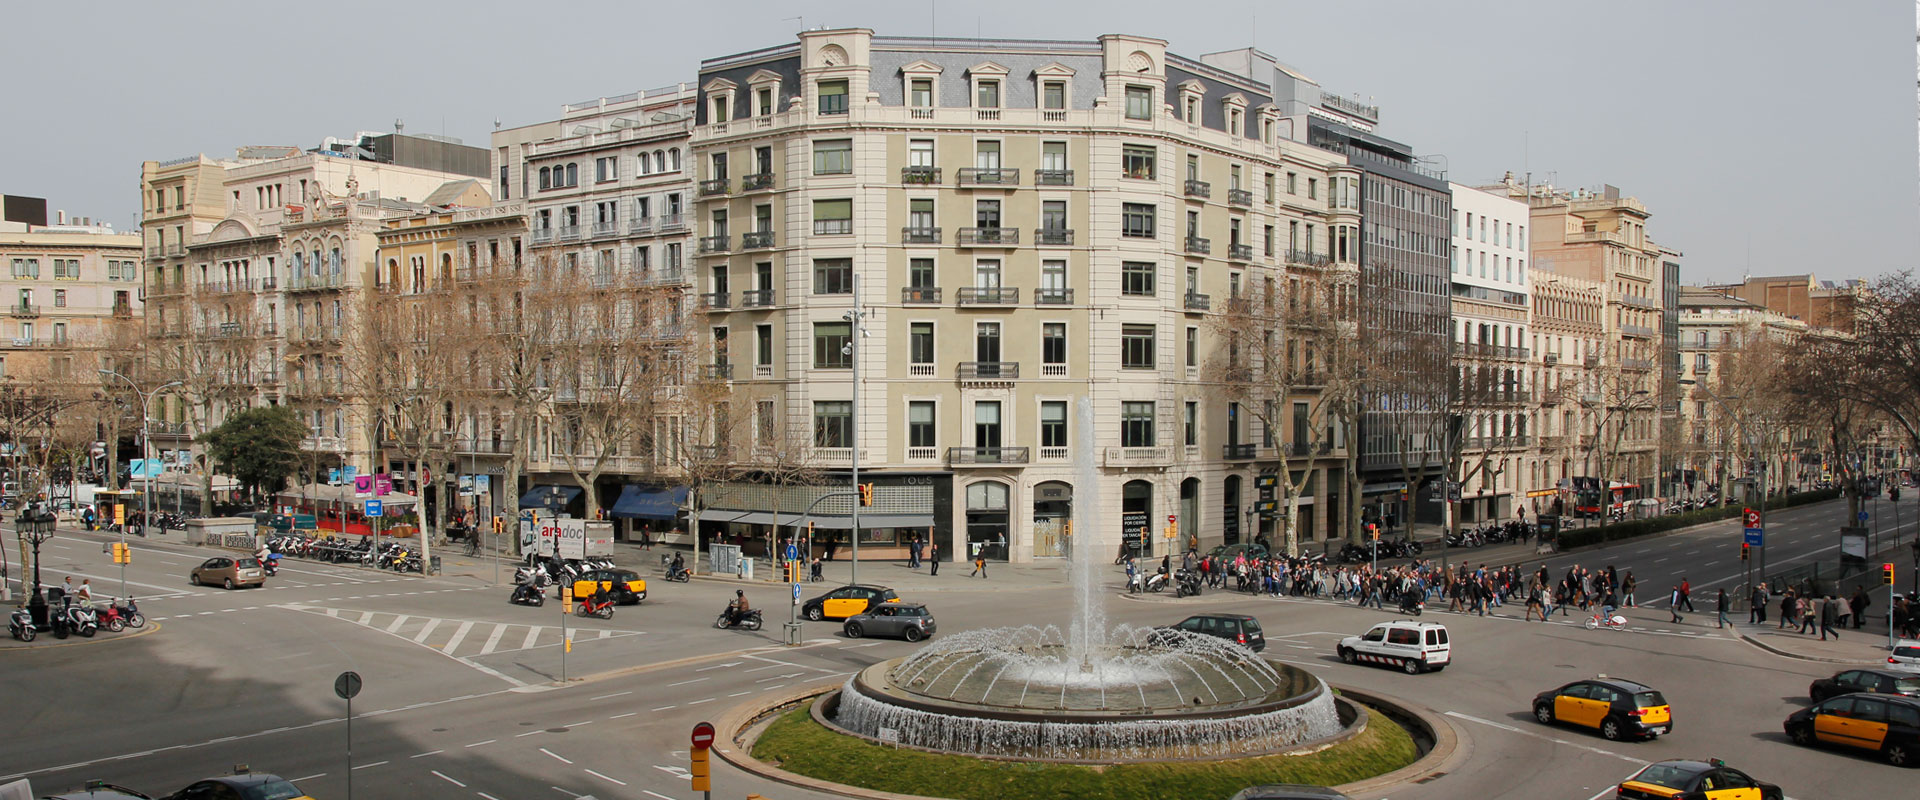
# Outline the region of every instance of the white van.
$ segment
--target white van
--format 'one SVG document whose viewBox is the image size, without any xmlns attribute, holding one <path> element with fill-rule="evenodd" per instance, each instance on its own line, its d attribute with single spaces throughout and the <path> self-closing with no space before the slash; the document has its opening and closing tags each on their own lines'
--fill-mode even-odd
<svg viewBox="0 0 1920 800">
<path fill-rule="evenodd" d="M 1448 630 L 1442 623 L 1408 620 L 1397 620 L 1376 624 L 1363 635 L 1343 638 L 1337 646 L 1337 655 L 1348 664 L 1367 663 L 1398 667 L 1408 674 L 1417 674 L 1424 671 L 1441 671 L 1450 661 L 1450 644 Z"/>
</svg>

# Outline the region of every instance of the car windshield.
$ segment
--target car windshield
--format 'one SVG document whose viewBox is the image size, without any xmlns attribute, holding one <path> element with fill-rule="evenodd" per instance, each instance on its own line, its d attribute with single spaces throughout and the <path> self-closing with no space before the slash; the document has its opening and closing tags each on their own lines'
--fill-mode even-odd
<svg viewBox="0 0 1920 800">
<path fill-rule="evenodd" d="M 1656 707 L 1669 705 L 1662 694 L 1656 691 L 1637 692 L 1633 696 L 1637 708 L 1642 708 Z"/>
<path fill-rule="evenodd" d="M 1920 693 L 1920 678 L 1899 678 L 1894 681 L 1894 691 L 1901 694 Z"/>
<path fill-rule="evenodd" d="M 1689 785 L 1695 774 L 1691 771 L 1661 764 L 1655 764 L 1648 767 L 1629 780 L 1667 788 L 1685 790 Z"/>
<path fill-rule="evenodd" d="M 607 579 L 619 581 L 632 581 L 638 579 L 638 574 L 629 570 L 614 570 L 607 573 Z"/>
<path fill-rule="evenodd" d="M 294 785 L 284 780 L 275 779 L 266 781 L 244 790 L 243 795 L 246 800 L 293 800 L 305 796 Z"/>
</svg>

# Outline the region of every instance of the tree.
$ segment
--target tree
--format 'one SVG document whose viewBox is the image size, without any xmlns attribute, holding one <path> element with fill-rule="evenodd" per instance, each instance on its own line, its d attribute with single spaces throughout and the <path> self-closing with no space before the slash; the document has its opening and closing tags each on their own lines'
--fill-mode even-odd
<svg viewBox="0 0 1920 800">
<path fill-rule="evenodd" d="M 257 501 L 262 491 L 269 494 L 285 488 L 287 477 L 298 469 L 301 457 L 300 444 L 308 430 L 292 409 L 281 406 L 248 409 L 231 415 L 218 427 L 198 439 L 206 447 L 212 461 L 244 487 L 250 499 Z"/>
</svg>

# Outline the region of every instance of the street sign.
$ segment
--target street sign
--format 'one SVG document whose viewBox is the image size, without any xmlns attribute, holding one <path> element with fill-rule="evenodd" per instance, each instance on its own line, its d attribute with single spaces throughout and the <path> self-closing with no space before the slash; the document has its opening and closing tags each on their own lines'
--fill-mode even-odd
<svg viewBox="0 0 1920 800">
<path fill-rule="evenodd" d="M 691 745 L 697 749 L 706 749 L 710 747 L 714 739 L 714 728 L 709 722 L 701 721 L 694 726 L 691 733 Z"/>
<path fill-rule="evenodd" d="M 1869 521 L 1869 511 L 1863 510 L 1858 512 L 1857 517 L 1858 521 L 1863 524 Z"/>
<path fill-rule="evenodd" d="M 1276 487 L 1278 480 L 1277 475 L 1271 474 L 1264 474 L 1255 476 L 1254 483 L 1257 488 L 1271 489 Z"/>
<path fill-rule="evenodd" d="M 345 671 L 338 675 L 334 684 L 334 690 L 339 697 L 349 700 L 356 696 L 362 688 L 362 679 L 355 671 Z"/>
<path fill-rule="evenodd" d="M 793 601 L 796 605 L 800 602 L 801 594 L 801 585 L 797 582 L 792 584 L 792 595 Z"/>
<path fill-rule="evenodd" d="M 798 556 L 797 546 L 790 541 L 785 547 L 785 553 L 784 558 L 789 561 L 796 560 Z"/>
<path fill-rule="evenodd" d="M 383 501 L 379 499 L 368 499 L 364 501 L 364 515 L 371 518 L 383 516 Z"/>
<path fill-rule="evenodd" d="M 1764 546 L 1764 533 L 1762 528 L 1756 527 L 1749 527 L 1744 529 L 1744 543 L 1751 546 L 1760 547 Z"/>
<path fill-rule="evenodd" d="M 1760 512 L 1750 508 L 1744 509 L 1745 527 L 1753 529 L 1762 527 Z"/>
<path fill-rule="evenodd" d="M 1273 500 L 1260 500 L 1255 503 L 1255 510 L 1260 513 L 1267 514 L 1277 513 L 1278 505 L 1277 501 Z"/>
</svg>

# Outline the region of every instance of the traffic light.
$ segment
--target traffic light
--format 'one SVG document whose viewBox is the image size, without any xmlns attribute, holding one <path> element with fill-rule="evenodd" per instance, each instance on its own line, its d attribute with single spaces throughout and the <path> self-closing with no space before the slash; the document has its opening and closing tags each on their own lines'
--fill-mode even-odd
<svg viewBox="0 0 1920 800">
<path fill-rule="evenodd" d="M 873 505 L 873 500 L 874 484 L 870 482 L 858 485 L 860 504 L 863 507 L 869 507 Z"/>
<path fill-rule="evenodd" d="M 496 536 L 504 534 L 504 518 L 496 514 L 492 519 L 492 525 L 493 531 Z"/>
<path fill-rule="evenodd" d="M 1740 551 L 1740 560 L 1744 562 L 1749 560 L 1751 547 L 1749 544 L 1743 542 Z"/>
<path fill-rule="evenodd" d="M 111 549 L 114 564 L 127 564 L 131 562 L 130 553 L 130 547 L 125 543 L 113 542 Z"/>
<path fill-rule="evenodd" d="M 1883 563 L 1883 583 L 1891 587 L 1895 582 L 1895 567 L 1892 562 Z"/>
</svg>

